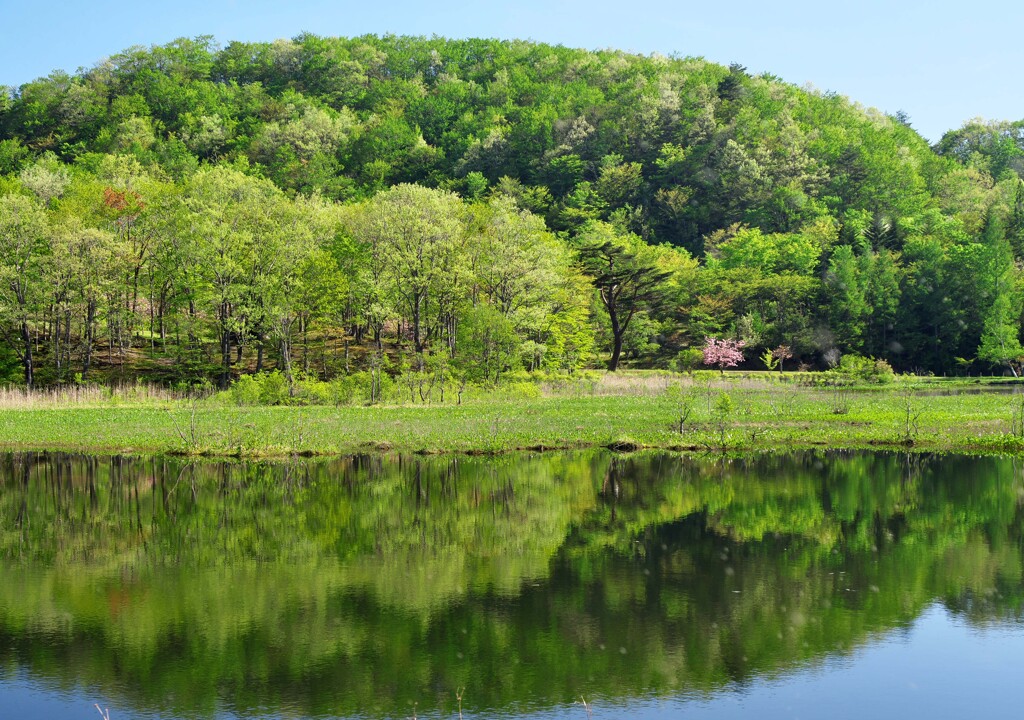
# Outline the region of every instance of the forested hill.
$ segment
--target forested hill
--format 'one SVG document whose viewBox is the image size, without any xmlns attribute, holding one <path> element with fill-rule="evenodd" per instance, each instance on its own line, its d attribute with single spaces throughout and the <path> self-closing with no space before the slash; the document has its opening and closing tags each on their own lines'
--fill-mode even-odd
<svg viewBox="0 0 1024 720">
<path fill-rule="evenodd" d="M 0 293 L 7 375 L 54 382 L 97 371 L 150 373 L 157 378 L 229 377 L 273 367 L 331 376 L 381 361 L 425 369 L 427 359 L 488 368 L 480 381 L 523 369 L 566 369 L 620 359 L 642 367 L 685 360 L 710 337 L 743 339 L 749 366 L 767 349 L 819 368 L 844 353 L 886 358 L 896 369 L 954 372 L 1011 365 L 1020 357 L 1021 281 L 1016 262 L 1024 251 L 1021 124 L 975 122 L 945 136 L 933 150 L 901 116 L 887 116 L 835 94 L 799 88 L 774 77 L 694 59 L 572 49 L 530 42 L 396 37 L 324 38 L 306 34 L 291 40 L 216 46 L 209 37 L 129 50 L 73 75 L 59 72 L 0 94 Z"/>
</svg>

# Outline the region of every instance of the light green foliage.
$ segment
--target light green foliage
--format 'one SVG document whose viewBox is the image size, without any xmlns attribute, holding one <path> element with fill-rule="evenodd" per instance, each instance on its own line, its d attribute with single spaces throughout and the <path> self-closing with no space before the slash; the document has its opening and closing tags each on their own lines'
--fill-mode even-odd
<svg viewBox="0 0 1024 720">
<path fill-rule="evenodd" d="M 585 311 L 584 300 L 578 296 L 579 274 L 573 271 L 568 249 L 548 232 L 541 218 L 518 208 L 513 200 L 498 196 L 485 206 L 476 205 L 469 211 L 474 215 L 469 224 L 471 234 L 468 246 L 475 284 L 483 298 L 509 321 L 520 338 L 545 348 L 545 355 L 553 350 L 545 362 L 575 367 L 581 360 L 567 360 L 564 349 L 566 338 L 555 336 L 564 334 L 565 324 Z M 584 342 L 578 339 L 572 343 L 577 346 Z"/>
<path fill-rule="evenodd" d="M 458 361 L 463 376 L 475 382 L 490 383 L 500 383 L 502 373 L 510 369 L 513 363 L 519 360 L 517 352 L 518 339 L 511 321 L 491 305 L 482 304 L 467 310 L 464 314 L 459 330 L 460 339 Z"/>
<path fill-rule="evenodd" d="M 289 380 L 280 372 L 273 372 L 244 376 L 232 385 L 228 393 L 231 400 L 238 405 L 242 406 L 263 405 L 269 406 L 285 404 L 289 401 Z"/>
<path fill-rule="evenodd" d="M 717 253 L 722 267 L 726 269 L 745 268 L 757 270 L 766 274 L 788 272 L 804 275 L 811 274 L 818 262 L 823 249 L 814 237 L 797 233 L 793 234 L 763 234 L 760 229 L 742 227 L 729 238 L 717 246 Z"/>
<path fill-rule="evenodd" d="M 46 296 L 42 283 L 43 273 L 49 254 L 50 228 L 44 211 L 34 199 L 18 194 L 11 194 L 0 197 L 0 321 L 16 329 L 18 340 L 10 344 L 11 349 L 17 354 L 23 365 L 25 382 L 30 388 L 35 382 L 35 367 L 33 357 L 35 346 L 31 324 L 43 312 Z"/>
<path fill-rule="evenodd" d="M 369 356 L 458 355 L 461 318 L 469 307 L 492 306 L 511 322 L 523 368 L 575 370 L 603 360 L 665 367 L 680 350 L 707 337 L 751 331 L 760 348 L 792 347 L 795 362 L 820 367 L 828 349 L 880 357 L 899 369 L 940 373 L 963 371 L 956 358 L 983 357 L 989 367 L 1005 366 L 1020 340 L 1014 310 L 1021 273 L 1002 249 L 1024 258 L 1024 184 L 1021 122 L 971 121 L 933 147 L 901 120 L 851 101 L 691 58 L 644 57 L 612 50 L 595 52 L 517 41 L 399 37 L 328 38 L 305 34 L 271 43 L 232 43 L 220 49 L 207 37 L 130 49 L 74 74 L 59 71 L 0 95 L 0 196 L 33 197 L 55 239 L 28 268 L 46 280 L 21 304 L 25 333 L 6 304 L 7 337 L 27 336 L 42 384 L 66 382 L 78 371 L 111 382 L 142 376 L 163 382 L 217 377 L 221 385 L 258 370 L 278 369 L 293 380 L 300 371 L 323 380 L 369 369 Z M 618 263 L 645 271 L 626 282 L 593 250 L 614 245 Z M 1 342 L 8 353 L 28 353 L 25 339 Z M 618 294 L 610 310 L 608 287 L 652 287 Z M 582 237 L 583 256 L 572 253 L 566 242 Z"/>
<path fill-rule="evenodd" d="M 703 353 L 701 349 L 697 348 L 689 348 L 679 351 L 674 362 L 676 371 L 691 373 L 703 364 Z"/>
<path fill-rule="evenodd" d="M 300 108 L 290 105 L 286 108 L 287 120 L 267 122 L 249 147 L 249 156 L 252 161 L 269 170 L 272 177 L 280 187 L 310 192 L 318 189 L 334 197 L 343 197 L 349 194 L 348 184 L 337 179 L 341 167 L 338 158 L 344 156 L 346 147 L 356 133 L 358 121 L 347 108 L 336 114 L 308 103 Z M 213 139 L 200 135 L 202 140 L 208 143 Z"/>
<path fill-rule="evenodd" d="M 940 154 L 954 157 L 969 168 L 981 171 L 998 180 L 1009 174 L 1020 176 L 1021 160 L 1024 156 L 1024 121 L 986 121 L 980 118 L 967 121 L 960 129 L 947 131 L 935 147 Z"/>
<path fill-rule="evenodd" d="M 638 162 L 624 163 L 622 155 L 609 155 L 601 159 L 600 173 L 594 189 L 608 205 L 612 209 L 629 206 L 636 202 L 643 185 L 642 166 Z"/>
<path fill-rule="evenodd" d="M 1014 285 L 1015 270 L 1010 245 L 1003 233 L 1001 224 L 993 217 L 983 238 L 986 242 L 986 266 L 980 277 L 986 284 L 983 288 L 984 295 L 989 302 L 983 311 L 984 321 L 981 339 L 977 354 L 979 360 L 1010 368 L 1015 376 L 1020 376 L 1020 365 L 1024 360 L 1024 350 L 1020 342 L 1020 312 L 1015 310 L 1020 301 L 1020 291 Z"/>
<path fill-rule="evenodd" d="M 58 160 L 54 154 L 46 154 L 35 163 L 23 169 L 18 176 L 23 187 L 35 195 L 44 206 L 49 206 L 52 201 L 60 197 L 66 189 L 70 179 L 69 172 Z"/>
<path fill-rule="evenodd" d="M 839 364 L 833 372 L 852 381 L 880 384 L 892 383 L 895 379 L 895 374 L 889 364 L 883 360 L 851 354 L 847 354 L 842 356 Z"/>
<path fill-rule="evenodd" d="M 432 324 L 445 306 L 457 304 L 465 292 L 457 260 L 462 248 L 461 202 L 452 194 L 412 185 L 400 185 L 373 198 L 353 220 L 349 230 L 368 250 L 379 267 L 385 289 L 395 297 L 398 309 L 410 323 L 416 352 L 421 353 L 431 338 L 442 329 Z"/>
<path fill-rule="evenodd" d="M 1017 376 L 1021 375 L 1019 368 L 1024 355 L 1024 351 L 1019 340 L 1019 324 L 1007 297 L 999 294 L 993 304 L 986 320 L 977 355 L 979 360 L 1008 367 Z"/>
<path fill-rule="evenodd" d="M 19 670 L 49 684 L 69 686 L 85 677 L 123 713 L 143 712 L 157 703 L 176 718 L 206 715 L 230 691 L 235 701 L 271 714 L 354 716 L 373 706 L 380 715 L 401 716 L 416 702 L 422 714 L 454 716 L 454 692 L 465 686 L 466 710 L 476 716 L 495 716 L 526 697 L 541 712 L 555 712 L 578 693 L 619 705 L 644 694 L 674 695 L 682 684 L 707 697 L 750 679 L 777 677 L 812 663 L 843 661 L 875 637 L 900 631 L 941 601 L 956 622 L 984 630 L 1021 611 L 1018 486 L 1011 459 L 945 457 L 941 461 L 900 453 L 817 453 L 747 455 L 741 462 L 664 453 L 617 456 L 603 452 L 548 453 L 495 458 L 412 457 L 251 463 L 135 458 L 12 457 L 0 494 L 1 629 L 14 649 Z M 601 635 L 562 633 L 552 642 L 552 628 L 601 627 Z M 255 676 L 269 682 L 241 688 L 238 678 Z M 326 665 L 360 681 L 340 683 Z"/>
<path fill-rule="evenodd" d="M 848 348 L 855 351 L 862 349 L 867 319 L 872 311 L 868 304 L 864 285 L 867 278 L 863 277 L 858 260 L 850 246 L 842 245 L 835 248 L 829 261 L 828 272 L 825 285 L 829 294 L 831 322 L 832 329 Z"/>
</svg>

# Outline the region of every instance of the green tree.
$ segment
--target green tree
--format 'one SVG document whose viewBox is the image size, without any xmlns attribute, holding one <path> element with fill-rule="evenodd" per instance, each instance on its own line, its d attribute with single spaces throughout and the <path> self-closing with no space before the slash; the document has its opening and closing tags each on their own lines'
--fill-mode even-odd
<svg viewBox="0 0 1024 720">
<path fill-rule="evenodd" d="M 983 293 L 987 301 L 980 343 L 977 352 L 977 359 L 997 365 L 1008 367 L 1015 377 L 1020 377 L 1020 365 L 1024 360 L 1024 350 L 1020 342 L 1020 296 L 1014 281 L 1015 268 L 1010 244 L 1006 239 L 997 217 L 992 215 L 983 238 L 985 242 L 985 266 L 978 279 L 983 283 Z"/>
<path fill-rule="evenodd" d="M 260 263 L 283 252 L 280 211 L 283 200 L 280 192 L 271 183 L 255 179 L 223 167 L 201 172 L 193 178 L 183 199 L 187 213 L 189 244 L 187 260 L 195 264 L 200 285 L 196 290 L 196 300 L 208 308 L 219 346 L 220 366 L 219 383 L 222 388 L 227 386 L 231 375 L 232 351 L 249 330 L 245 304 L 253 297 L 253 283 L 267 280 L 274 269 Z"/>
<path fill-rule="evenodd" d="M 457 268 L 455 260 L 463 230 L 461 201 L 454 194 L 412 185 L 399 185 L 376 196 L 365 204 L 350 220 L 350 231 L 358 241 L 378 249 L 384 278 L 397 300 L 398 308 L 411 327 L 415 353 L 422 354 L 435 332 L 427 323 L 431 307 L 443 299 L 445 285 L 450 285 Z"/>
<path fill-rule="evenodd" d="M 20 194 L 10 194 L 0 197 L 0 303 L 5 336 L 11 338 L 12 332 L 18 339 L 10 343 L 17 353 L 23 366 L 25 384 L 30 388 L 35 384 L 34 340 L 32 323 L 41 306 L 44 296 L 41 280 L 49 252 L 50 228 L 44 209 L 34 199 Z"/>
<path fill-rule="evenodd" d="M 634 235 L 621 232 L 608 223 L 596 222 L 587 226 L 577 239 L 577 250 L 584 271 L 592 277 L 602 306 L 608 315 L 612 337 L 611 355 L 607 365 L 610 371 L 617 371 L 623 347 L 623 339 L 634 317 L 641 311 L 658 309 L 665 297 L 666 283 L 672 273 L 662 270 L 657 263 L 656 251 Z"/>
<path fill-rule="evenodd" d="M 459 332 L 460 341 L 457 362 L 463 376 L 472 381 L 498 384 L 503 373 L 519 361 L 519 340 L 509 318 L 489 304 L 482 303 L 468 309 L 462 316 Z"/>
<path fill-rule="evenodd" d="M 871 313 L 865 294 L 864 281 L 857 258 L 852 248 L 847 245 L 841 245 L 835 248 L 829 261 L 828 272 L 825 286 L 829 299 L 830 316 L 832 327 L 840 344 L 851 351 L 859 352 L 863 349 L 864 335 L 867 321 Z"/>
</svg>

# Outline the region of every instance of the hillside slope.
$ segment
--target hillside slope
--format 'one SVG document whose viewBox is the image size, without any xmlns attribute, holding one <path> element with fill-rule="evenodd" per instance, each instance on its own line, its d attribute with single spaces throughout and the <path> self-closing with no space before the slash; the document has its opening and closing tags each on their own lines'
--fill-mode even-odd
<svg viewBox="0 0 1024 720">
<path fill-rule="evenodd" d="M 197 363 L 232 366 L 236 373 L 264 365 L 264 351 L 286 367 L 292 331 L 358 346 L 383 334 L 431 356 L 443 344 L 454 358 L 462 305 L 494 307 L 510 321 L 506 369 L 543 364 L 543 348 L 566 343 L 545 330 L 555 316 L 525 322 L 474 277 L 472 287 L 441 300 L 438 288 L 424 288 L 421 309 L 401 299 L 410 277 L 395 274 L 387 292 L 365 285 L 370 231 L 360 219 L 389 187 L 417 184 L 468 209 L 460 233 L 482 236 L 479 211 L 506 198 L 557 235 L 562 292 L 581 269 L 602 289 L 600 248 L 618 247 L 631 264 L 658 269 L 656 293 L 637 295 L 633 308 L 611 308 L 598 291 L 590 309 L 593 335 L 555 353 L 562 367 L 587 361 L 591 349 L 619 349 L 632 363 L 663 364 L 710 336 L 743 338 L 749 357 L 785 345 L 798 361 L 819 366 L 845 352 L 885 357 L 897 368 L 955 372 L 977 357 L 988 368 L 1016 362 L 1020 321 L 1019 274 L 1013 260 L 1024 248 L 1024 194 L 1012 160 L 984 161 L 952 132 L 934 150 L 907 124 L 839 97 L 696 59 L 581 50 L 529 42 L 396 37 L 325 38 L 307 35 L 271 43 L 231 43 L 220 49 L 207 37 L 124 51 L 90 69 L 35 80 L 0 96 L 0 161 L 7 227 L 16 227 L 12 197 L 27 197 L 39 207 L 39 228 L 79 224 L 129 243 L 132 225 L 149 233 L 146 248 L 128 247 L 132 276 L 91 305 L 80 288 L 75 299 L 7 300 L 7 331 L 15 356 L 34 344 L 61 379 L 102 341 L 128 358 L 155 332 L 178 370 L 183 360 L 168 344 L 192 343 Z M 216 291 L 217 279 L 165 277 L 175 266 L 155 267 L 162 248 L 184 234 L 168 217 L 207 202 L 204 214 L 247 193 L 211 186 L 269 182 L 257 191 L 292 209 L 318 205 L 327 224 L 309 241 L 324 253 L 340 292 L 330 308 L 292 310 L 297 323 L 259 322 L 233 314 L 242 300 L 195 301 Z M 187 341 L 169 339 L 153 318 L 181 311 L 193 327 Z M 446 277 L 471 260 L 456 253 L 443 260 Z M 646 258 L 638 242 L 675 247 Z M 17 250 L 7 247 L 0 263 L 18 269 Z M 342 373 L 341 364 L 323 361 L 320 374 Z M 615 328 L 615 311 L 628 311 L 627 328 Z M 240 295 L 267 293 L 250 280 Z M 419 333 L 422 311 L 437 321 Z M 216 166 L 226 174 L 214 183 L 208 174 Z M 51 240 L 39 257 L 55 257 Z M 552 289 L 542 302 L 560 305 Z"/>
</svg>

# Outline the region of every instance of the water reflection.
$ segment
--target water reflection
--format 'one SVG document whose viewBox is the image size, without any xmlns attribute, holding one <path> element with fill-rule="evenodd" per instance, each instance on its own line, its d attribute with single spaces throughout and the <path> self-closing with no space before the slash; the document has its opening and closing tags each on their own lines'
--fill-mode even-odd
<svg viewBox="0 0 1024 720">
<path fill-rule="evenodd" d="M 581 694 L 603 705 L 649 711 L 662 698 L 697 698 L 704 703 L 847 656 L 910 627 L 935 604 L 971 627 L 1011 627 L 1020 621 L 1024 551 L 1021 539 L 1022 469 L 1009 459 L 830 453 L 727 459 L 583 452 L 495 458 L 356 457 L 332 462 L 199 464 L 177 460 L 24 455 L 4 456 L 0 475 L 0 660 L 10 689 L 30 683 L 45 697 L 64 690 L 76 697 L 103 695 L 122 718 L 149 713 L 180 716 L 397 716 L 455 712 L 454 692 L 462 687 L 468 714 L 584 713 L 571 705 Z"/>
</svg>

